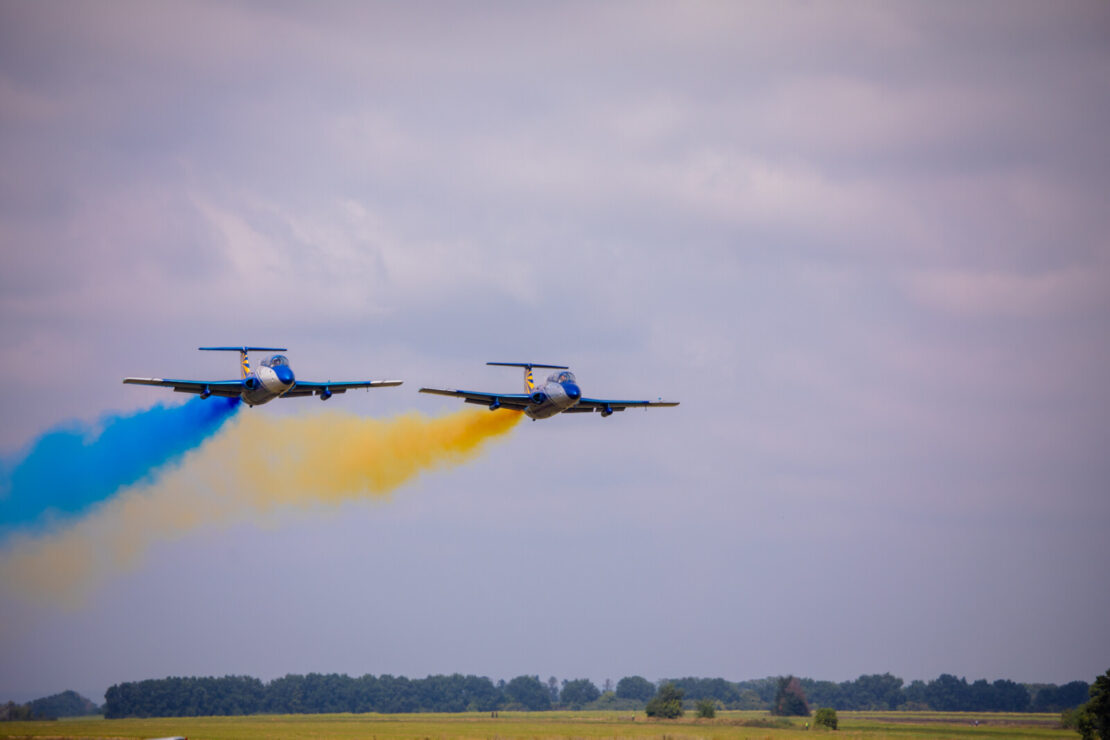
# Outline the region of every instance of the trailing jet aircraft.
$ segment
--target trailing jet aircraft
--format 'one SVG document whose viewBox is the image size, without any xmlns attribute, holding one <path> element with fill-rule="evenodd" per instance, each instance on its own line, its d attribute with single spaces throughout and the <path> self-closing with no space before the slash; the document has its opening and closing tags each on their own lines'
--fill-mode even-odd
<svg viewBox="0 0 1110 740">
<path fill-rule="evenodd" d="M 177 392 L 194 393 L 205 399 L 212 395 L 227 397 L 238 397 L 250 406 L 257 406 L 278 398 L 298 397 L 316 395 L 322 400 L 328 400 L 332 395 L 346 392 L 351 389 L 402 385 L 401 380 L 382 380 L 343 382 L 307 382 L 296 379 L 286 357 L 280 354 L 275 354 L 260 362 L 258 368 L 252 369 L 248 357 L 248 351 L 285 352 L 285 348 L 243 347 L 199 347 L 205 351 L 239 351 L 242 379 L 209 381 L 127 377 L 122 383 L 171 387 Z"/>
<path fill-rule="evenodd" d="M 533 420 L 548 418 L 559 413 L 601 412 L 602 418 L 631 407 L 663 407 L 678 406 L 678 402 L 663 401 L 598 399 L 583 397 L 574 375 L 566 366 L 526 363 L 488 362 L 487 365 L 520 367 L 524 368 L 524 380 L 525 394 L 502 394 L 460 390 L 445 388 L 421 388 L 419 392 L 448 396 L 461 397 L 468 403 L 487 405 L 490 410 L 504 408 L 522 411 Z M 543 386 L 536 386 L 533 379 L 533 368 L 553 369 L 561 371 L 550 375 Z"/>
</svg>

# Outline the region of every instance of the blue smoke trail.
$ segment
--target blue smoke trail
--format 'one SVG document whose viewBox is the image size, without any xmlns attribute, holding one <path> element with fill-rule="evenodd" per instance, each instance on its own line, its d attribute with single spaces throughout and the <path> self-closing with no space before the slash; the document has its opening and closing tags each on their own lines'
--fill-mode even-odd
<svg viewBox="0 0 1110 740">
<path fill-rule="evenodd" d="M 101 420 L 98 435 L 92 426 L 80 423 L 65 424 L 41 435 L 21 457 L 0 466 L 0 535 L 16 527 L 39 524 L 61 517 L 81 513 L 124 487 L 147 479 L 159 467 L 175 461 L 213 434 L 229 419 L 240 403 L 238 398 L 211 397 L 207 399 L 195 398 L 182 405 L 169 407 L 160 404 L 131 415 L 108 415 Z"/>
</svg>

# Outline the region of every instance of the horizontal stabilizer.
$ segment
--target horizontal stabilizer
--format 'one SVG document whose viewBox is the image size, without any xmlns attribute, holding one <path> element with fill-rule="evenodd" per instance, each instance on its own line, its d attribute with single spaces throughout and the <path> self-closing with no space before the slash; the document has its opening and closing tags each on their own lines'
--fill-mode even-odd
<svg viewBox="0 0 1110 740">
<path fill-rule="evenodd" d="M 198 350 L 209 351 L 235 351 L 239 352 L 260 351 L 270 351 L 283 352 L 288 350 L 285 348 L 249 346 L 222 346 L 218 347 L 199 347 Z"/>
<path fill-rule="evenodd" d="M 567 366 L 546 364 L 532 363 L 508 362 L 487 362 L 487 365 L 498 366 L 506 366 L 530 368 L 566 369 L 570 368 Z"/>
</svg>

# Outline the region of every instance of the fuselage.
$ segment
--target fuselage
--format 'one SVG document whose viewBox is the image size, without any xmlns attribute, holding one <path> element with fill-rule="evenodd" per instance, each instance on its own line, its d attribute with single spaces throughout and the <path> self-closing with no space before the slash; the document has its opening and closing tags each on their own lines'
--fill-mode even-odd
<svg viewBox="0 0 1110 740">
<path fill-rule="evenodd" d="M 243 379 L 243 389 L 240 395 L 241 400 L 251 406 L 261 405 L 281 396 L 291 389 L 295 383 L 295 376 L 284 355 L 275 355 L 259 363 L 258 367 L 249 371 Z"/>
<path fill-rule="evenodd" d="M 562 412 L 578 403 L 581 397 L 581 392 L 576 382 L 574 374 L 568 371 L 564 371 L 550 375 L 543 386 L 530 389 L 531 403 L 523 412 L 531 419 L 545 419 Z"/>
</svg>

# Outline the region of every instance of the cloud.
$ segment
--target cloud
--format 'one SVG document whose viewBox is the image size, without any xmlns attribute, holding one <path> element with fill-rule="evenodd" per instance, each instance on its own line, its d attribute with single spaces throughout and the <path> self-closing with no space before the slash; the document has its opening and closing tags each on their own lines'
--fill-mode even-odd
<svg viewBox="0 0 1110 740">
<path fill-rule="evenodd" d="M 1025 274 L 988 272 L 984 273 L 961 271 L 927 272 L 912 277 L 910 283 L 912 294 L 927 305 L 952 314 L 968 317 L 999 317 L 1017 319 L 1062 318 L 1106 311 L 1110 294 L 1110 271 L 1072 268 L 1039 274 Z"/>
<path fill-rule="evenodd" d="M 157 392 L 120 386 L 124 374 L 210 375 L 221 367 L 193 347 L 244 342 L 286 345 L 300 377 L 400 377 L 410 382 L 396 393 L 346 394 L 342 408 L 366 415 L 438 408 L 410 391 L 417 383 L 516 387 L 482 362 L 523 359 L 572 363 L 589 392 L 667 395 L 683 402 L 671 415 L 549 420 L 511 438 L 496 465 L 459 468 L 440 493 L 451 516 L 421 542 L 428 553 L 449 539 L 462 559 L 479 540 L 486 553 L 450 566 L 484 573 L 510 550 L 535 569 L 571 548 L 583 563 L 654 564 L 677 578 L 715 557 L 715 583 L 698 581 L 692 598 L 725 618 L 697 653 L 711 666 L 722 644 L 734 645 L 730 665 L 773 665 L 784 656 L 741 639 L 766 627 L 728 584 L 740 567 L 749 592 L 778 593 L 757 566 L 769 549 L 790 548 L 790 574 L 811 579 L 815 561 L 888 585 L 883 604 L 945 603 L 950 573 L 966 573 L 968 613 L 943 628 L 977 634 L 972 587 L 993 574 L 1007 543 L 1025 542 L 1054 555 L 1014 593 L 1062 595 L 1025 601 L 1013 632 L 1031 645 L 1076 597 L 1095 615 L 1104 603 L 1085 594 L 1076 563 L 1101 562 L 1096 539 L 1067 530 L 1064 511 L 1081 512 L 1080 531 L 1102 517 L 1107 429 L 1107 179 L 1106 4 L 1092 1 L 1049 11 L 1037 3 L 976 6 L 588 3 L 551 5 L 383 6 L 125 5 L 121 9 L 9 6 L 0 25 L 0 249 L 0 365 L 5 385 L 3 445 L 17 447 L 63 420 L 151 403 Z M 196 598 L 229 604 L 218 589 L 251 582 L 265 566 L 246 564 L 231 574 L 206 546 L 229 545 L 218 535 L 178 543 L 181 574 L 224 573 Z M 1077 648 L 1062 635 L 1026 666 L 1029 681 L 1078 665 Z M 160 562 L 120 580 L 120 623 L 163 573 Z M 957 653 L 920 655 L 905 645 L 900 664 L 979 673 Z M 407 543 L 381 554 L 398 567 L 397 583 L 437 570 L 399 557 Z M 852 635 L 858 611 L 844 609 L 844 637 L 875 661 L 868 634 Z M 214 664 L 204 634 L 191 632 L 189 665 Z M 817 675 L 845 669 L 811 651 L 793 657 Z M 404 510 L 413 531 L 441 514 L 431 503 Z M 504 590 L 505 625 L 533 619 Z M 256 410 L 266 418 L 304 413 L 306 400 Z M 537 449 L 566 464 L 537 475 Z M 575 588 L 571 573 L 543 596 L 557 600 Z M 636 552 L 625 552 L 626 523 L 639 527 Z M 26 666 L 72 666 L 27 652 Z M 917 609 L 894 609 L 890 623 L 910 624 Z M 230 606 L 223 623 L 254 637 Z M 323 523 L 306 535 L 318 546 L 335 526 Z M 74 618 L 72 634 L 89 635 L 96 620 Z M 418 641 L 401 615 L 390 633 Z M 158 620 L 149 620 L 146 646 L 160 642 Z M 458 660 L 486 660 L 456 641 Z M 89 666 L 121 666 L 116 657 L 98 654 Z M 683 568 L 667 564 L 672 551 L 686 552 Z M 129 666 L 154 664 L 138 648 Z M 621 666 L 630 648 L 604 653 Z"/>
</svg>

